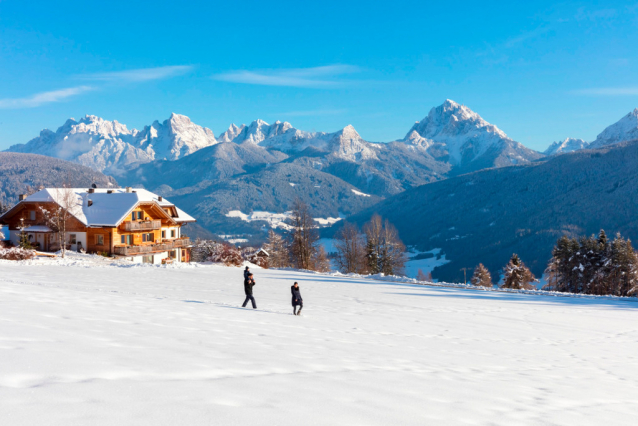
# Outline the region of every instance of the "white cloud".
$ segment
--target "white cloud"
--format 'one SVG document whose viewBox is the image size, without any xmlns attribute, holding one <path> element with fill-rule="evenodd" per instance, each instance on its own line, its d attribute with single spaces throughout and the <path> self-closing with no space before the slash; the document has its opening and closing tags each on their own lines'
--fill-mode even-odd
<svg viewBox="0 0 638 426">
<path fill-rule="evenodd" d="M 0 109 L 12 109 L 37 107 L 45 104 L 63 101 L 71 97 L 79 95 L 88 91 L 94 90 L 94 88 L 89 86 L 77 86 L 79 87 L 74 87 L 57 90 L 38 93 L 28 97 L 20 98 L 8 98 L 0 99 Z"/>
<path fill-rule="evenodd" d="M 347 80 L 340 80 L 338 77 L 345 74 L 359 72 L 361 69 L 355 66 L 335 64 L 321 67 L 290 69 L 267 70 L 257 71 L 237 70 L 213 75 L 212 78 L 216 80 L 238 83 L 258 85 L 315 88 L 329 88 L 342 86 Z"/>
<path fill-rule="evenodd" d="M 590 95 L 613 96 L 633 96 L 638 95 L 638 85 L 633 87 L 620 87 L 596 88 L 582 89 L 573 91 L 574 94 L 583 95 Z"/>
<path fill-rule="evenodd" d="M 189 65 L 181 65 L 179 66 L 169 66 L 150 68 L 139 69 L 102 73 L 88 74 L 79 76 L 80 78 L 88 80 L 107 81 L 134 82 L 140 82 L 163 79 L 185 74 L 193 69 L 193 67 Z"/>
</svg>

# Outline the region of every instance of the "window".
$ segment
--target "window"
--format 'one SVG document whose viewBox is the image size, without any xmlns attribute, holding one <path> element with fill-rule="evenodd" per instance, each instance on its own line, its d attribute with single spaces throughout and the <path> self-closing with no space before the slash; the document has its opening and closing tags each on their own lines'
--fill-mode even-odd
<svg viewBox="0 0 638 426">
<path fill-rule="evenodd" d="M 176 250 L 173 250 L 168 252 L 170 258 L 172 259 L 176 259 L 177 257 Z"/>
<path fill-rule="evenodd" d="M 143 218 L 143 213 L 142 211 L 138 211 L 137 214 L 137 218 L 138 220 L 142 220 Z"/>
<path fill-rule="evenodd" d="M 35 221 L 36 219 L 36 211 L 29 211 L 29 216 L 31 221 Z"/>
<path fill-rule="evenodd" d="M 104 235 L 102 234 L 97 234 L 95 235 L 96 245 L 104 245 Z"/>
<path fill-rule="evenodd" d="M 163 230 L 161 232 L 161 237 L 162 239 L 166 239 L 166 232 L 167 231 Z"/>
<path fill-rule="evenodd" d="M 153 256 L 151 255 L 146 255 L 148 256 L 143 256 L 143 263 L 154 263 L 153 260 Z"/>
<path fill-rule="evenodd" d="M 77 242 L 76 234 L 70 234 L 70 244 L 76 244 Z"/>
<path fill-rule="evenodd" d="M 136 212 L 132 212 L 132 215 L 131 220 L 134 221 L 136 220 Z"/>
<path fill-rule="evenodd" d="M 175 238 L 176 236 L 176 232 L 175 230 L 171 230 L 171 238 Z"/>
<path fill-rule="evenodd" d="M 133 235 L 132 235 L 128 234 L 130 235 L 121 235 L 121 244 L 133 245 Z"/>
<path fill-rule="evenodd" d="M 153 242 L 154 240 L 154 234 L 152 233 L 144 233 L 146 234 L 142 234 L 142 241 L 145 242 Z"/>
</svg>

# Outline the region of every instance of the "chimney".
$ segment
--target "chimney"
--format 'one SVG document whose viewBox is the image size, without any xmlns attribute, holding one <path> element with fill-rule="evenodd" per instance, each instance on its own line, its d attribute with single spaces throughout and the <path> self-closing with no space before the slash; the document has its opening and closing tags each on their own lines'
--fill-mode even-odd
<svg viewBox="0 0 638 426">
<path fill-rule="evenodd" d="M 89 194 L 93 194 L 95 192 L 95 188 L 89 188 L 88 191 Z"/>
<path fill-rule="evenodd" d="M 89 207 L 93 205 L 93 201 L 89 199 L 88 201 L 88 205 Z"/>
<path fill-rule="evenodd" d="M 22 201 L 26 199 L 27 198 L 26 194 L 20 194 L 19 197 L 19 201 Z"/>
<path fill-rule="evenodd" d="M 130 187 L 126 187 L 126 193 L 130 193 L 132 192 L 132 188 Z"/>
<path fill-rule="evenodd" d="M 158 201 L 161 202 L 163 201 L 163 197 L 162 196 L 158 196 Z"/>
</svg>

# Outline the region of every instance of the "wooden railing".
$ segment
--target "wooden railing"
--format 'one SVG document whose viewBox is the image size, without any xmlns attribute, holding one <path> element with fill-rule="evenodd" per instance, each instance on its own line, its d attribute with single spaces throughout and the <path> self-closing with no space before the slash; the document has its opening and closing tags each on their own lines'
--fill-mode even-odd
<svg viewBox="0 0 638 426">
<path fill-rule="evenodd" d="M 137 255 L 149 253 L 161 252 L 189 246 L 191 243 L 189 238 L 181 238 L 174 240 L 165 240 L 161 243 L 136 246 L 114 246 L 114 254 L 124 256 Z"/>
<path fill-rule="evenodd" d="M 124 223 L 124 230 L 130 232 L 137 231 L 152 230 L 156 230 L 161 228 L 161 220 L 153 220 L 149 221 L 143 221 L 137 222 L 130 221 Z"/>
</svg>

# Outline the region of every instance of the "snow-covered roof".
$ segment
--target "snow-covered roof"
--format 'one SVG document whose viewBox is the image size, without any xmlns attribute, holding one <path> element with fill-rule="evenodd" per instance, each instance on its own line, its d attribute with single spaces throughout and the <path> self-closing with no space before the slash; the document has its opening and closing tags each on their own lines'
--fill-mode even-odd
<svg viewBox="0 0 638 426">
<path fill-rule="evenodd" d="M 52 229 L 46 226 L 30 226 L 24 229 L 21 231 L 25 232 L 44 233 L 49 233 L 53 232 Z"/>
<path fill-rule="evenodd" d="M 123 188 L 110 189 L 102 188 L 94 189 L 94 193 L 89 193 L 87 188 L 45 188 L 27 197 L 20 203 L 37 202 L 49 202 L 54 201 L 60 205 L 67 204 L 62 202 L 67 193 L 71 193 L 72 206 L 69 207 L 69 212 L 86 226 L 118 226 L 139 204 L 154 203 L 163 208 L 168 207 L 175 209 L 177 216 L 170 218 L 177 223 L 194 222 L 195 219 L 164 198 L 160 201 L 159 196 L 145 189 L 135 188 L 128 192 Z"/>
</svg>

